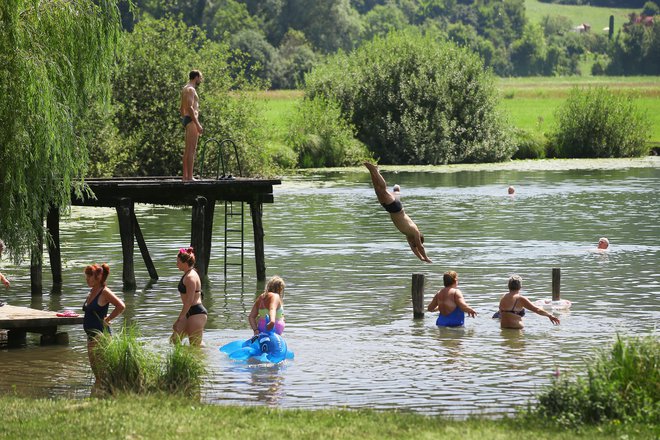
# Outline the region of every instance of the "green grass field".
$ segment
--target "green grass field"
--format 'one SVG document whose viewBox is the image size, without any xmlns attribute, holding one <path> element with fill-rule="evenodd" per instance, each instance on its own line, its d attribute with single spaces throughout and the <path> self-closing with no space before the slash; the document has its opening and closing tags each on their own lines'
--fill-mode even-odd
<svg viewBox="0 0 660 440">
<path fill-rule="evenodd" d="M 536 23 L 540 23 L 543 17 L 547 15 L 555 16 L 563 16 L 569 18 L 575 27 L 583 23 L 591 24 L 593 32 L 604 32 L 603 29 L 609 26 L 609 19 L 610 15 L 614 15 L 615 33 L 623 23 L 628 22 L 628 15 L 632 12 L 639 12 L 639 10 L 623 8 L 616 8 L 579 5 L 565 5 L 546 3 L 542 3 L 537 0 L 525 0 L 526 15 L 531 22 Z"/>
<path fill-rule="evenodd" d="M 564 77 L 502 78 L 497 80 L 497 86 L 501 94 L 500 107 L 508 114 L 510 122 L 516 127 L 530 131 L 548 132 L 554 124 L 554 112 L 564 101 L 573 87 L 604 86 L 616 92 L 630 94 L 634 99 L 639 108 L 646 112 L 650 123 L 649 129 L 650 141 L 655 145 L 660 144 L 660 77 L 573 77 Z M 303 91 L 289 91 L 260 92 L 257 96 L 261 101 L 271 146 L 283 145 L 286 133 L 288 115 L 294 111 L 296 103 L 303 97 Z"/>
<path fill-rule="evenodd" d="M 267 439 L 409 439 L 420 440 L 429 439 L 468 440 L 497 439 L 505 440 L 526 439 L 589 439 L 654 438 L 654 426 L 612 424 L 584 427 L 578 431 L 540 424 L 536 421 L 521 418 L 495 420 L 480 418 L 461 421 L 394 411 L 343 410 L 335 409 L 313 411 L 307 410 L 279 410 L 261 406 L 243 406 L 209 405 L 170 396 L 154 397 L 127 396 L 104 399 L 22 399 L 4 396 L 0 400 L 2 419 L 0 426 L 0 439 L 160 439 Z"/>
</svg>

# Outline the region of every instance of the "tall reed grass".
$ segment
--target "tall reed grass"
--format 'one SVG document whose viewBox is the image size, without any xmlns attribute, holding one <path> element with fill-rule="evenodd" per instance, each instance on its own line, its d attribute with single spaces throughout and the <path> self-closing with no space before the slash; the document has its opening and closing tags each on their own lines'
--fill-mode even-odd
<svg viewBox="0 0 660 440">
<path fill-rule="evenodd" d="M 560 378 L 554 381 L 549 388 L 540 394 L 537 407 L 531 412 L 566 426 L 577 426 L 587 424 L 630 422 L 649 423 L 657 426 L 660 421 L 660 341 L 654 335 L 643 338 L 622 338 L 618 336 L 609 352 L 601 352 L 587 368 L 586 375 L 575 378 Z"/>
<path fill-rule="evenodd" d="M 198 397 L 203 377 L 207 372 L 199 351 L 195 348 L 174 343 L 164 354 L 148 350 L 139 340 L 139 333 L 136 327 L 125 327 L 114 335 L 104 334 L 99 337 L 95 352 L 101 390 L 111 394 L 124 393 L 144 394 L 164 392 Z"/>
</svg>

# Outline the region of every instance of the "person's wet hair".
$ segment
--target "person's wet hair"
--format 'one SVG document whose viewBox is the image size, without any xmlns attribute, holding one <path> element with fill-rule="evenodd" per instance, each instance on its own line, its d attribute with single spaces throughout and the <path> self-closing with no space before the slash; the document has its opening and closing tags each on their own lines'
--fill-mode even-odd
<svg viewBox="0 0 660 440">
<path fill-rule="evenodd" d="M 97 264 L 89 265 L 84 270 L 85 275 L 90 276 L 96 277 L 101 276 L 101 284 L 104 285 L 106 284 L 106 281 L 110 271 L 109 265 L 106 263 L 100 264 L 102 265 Z"/>
<path fill-rule="evenodd" d="M 443 282 L 445 287 L 449 287 L 454 284 L 457 280 L 458 277 L 457 272 L 453 271 L 448 271 L 443 274 Z"/>
<path fill-rule="evenodd" d="M 178 256 L 177 256 L 180 261 L 187 264 L 191 267 L 194 266 L 196 259 L 195 260 L 195 255 L 193 247 L 189 247 L 187 248 L 181 248 L 179 251 Z"/>
<path fill-rule="evenodd" d="M 522 278 L 518 275 L 514 275 L 509 278 L 508 285 L 509 290 L 513 291 L 520 290 L 522 287 Z"/>
<path fill-rule="evenodd" d="M 198 77 L 202 76 L 201 72 L 198 70 L 191 70 L 189 74 L 189 80 L 191 80 L 191 81 L 197 78 Z"/>
<path fill-rule="evenodd" d="M 265 289 L 265 293 L 272 292 L 280 294 L 282 297 L 285 288 L 285 284 L 282 278 L 278 276 L 273 276 L 269 281 Z"/>
</svg>

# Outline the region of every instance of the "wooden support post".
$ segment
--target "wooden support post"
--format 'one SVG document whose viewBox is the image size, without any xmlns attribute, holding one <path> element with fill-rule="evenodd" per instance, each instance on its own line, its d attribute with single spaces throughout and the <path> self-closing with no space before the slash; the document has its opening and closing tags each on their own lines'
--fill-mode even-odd
<svg viewBox="0 0 660 440">
<path fill-rule="evenodd" d="M 206 269 L 207 265 L 205 259 L 206 254 L 204 241 L 206 213 L 208 203 L 206 197 L 199 196 L 194 199 L 192 210 L 191 233 L 190 242 L 195 251 L 196 262 L 195 267 L 199 275 L 202 280 L 206 275 Z"/>
<path fill-rule="evenodd" d="M 425 275 L 420 273 L 412 274 L 412 295 L 413 311 L 414 319 L 419 319 L 424 318 L 424 297 Z"/>
<path fill-rule="evenodd" d="M 41 296 L 43 288 L 42 266 L 43 262 L 43 235 L 41 235 L 37 238 L 37 242 L 31 251 L 30 277 L 31 281 L 31 296 Z"/>
<path fill-rule="evenodd" d="M 265 281 L 266 277 L 265 255 L 264 248 L 264 233 L 262 221 L 263 207 L 262 203 L 252 201 L 254 202 L 249 202 L 253 227 L 255 259 L 256 265 L 257 281 Z"/>
<path fill-rule="evenodd" d="M 210 260 L 212 243 L 212 232 L 213 228 L 214 216 L 215 200 L 209 199 L 207 205 L 205 213 L 204 232 L 204 259 L 205 263 L 204 272 L 208 274 L 208 269 Z"/>
<path fill-rule="evenodd" d="M 47 215 L 47 228 L 51 238 L 48 241 L 48 250 L 52 277 L 54 285 L 61 286 L 62 282 L 62 269 L 59 232 L 60 212 L 58 207 L 51 206 Z"/>
<path fill-rule="evenodd" d="M 134 238 L 135 234 L 134 229 L 134 224 L 132 218 L 134 215 L 134 204 L 132 200 L 128 198 L 121 198 L 116 208 L 118 217 L 119 228 L 122 245 L 123 261 L 123 272 L 122 277 L 124 290 L 135 290 L 136 286 L 134 267 Z"/>
<path fill-rule="evenodd" d="M 134 210 L 131 210 L 131 213 L 135 237 L 137 242 L 144 262 L 150 276 L 150 280 L 158 280 L 158 275 L 156 269 L 152 260 L 149 253 L 147 246 L 142 233 L 137 219 L 135 215 Z"/>
<path fill-rule="evenodd" d="M 614 31 L 614 16 L 612 15 L 610 15 L 609 19 L 608 38 L 611 41 L 613 37 Z"/>
<path fill-rule="evenodd" d="M 13 348 L 24 346 L 26 345 L 26 331 L 22 329 L 12 329 L 8 331 L 7 337 L 7 341 L 8 347 Z"/>
<path fill-rule="evenodd" d="M 559 268 L 553 268 L 552 271 L 552 301 L 559 301 L 560 299 L 560 289 L 561 269 Z"/>
</svg>

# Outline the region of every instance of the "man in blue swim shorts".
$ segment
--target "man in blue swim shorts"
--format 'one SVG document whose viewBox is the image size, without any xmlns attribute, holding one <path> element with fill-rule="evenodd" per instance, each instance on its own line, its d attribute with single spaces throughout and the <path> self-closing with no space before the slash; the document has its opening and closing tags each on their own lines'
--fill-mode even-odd
<svg viewBox="0 0 660 440">
<path fill-rule="evenodd" d="M 404 234 L 413 253 L 421 260 L 429 263 L 433 262 L 426 256 L 424 245 L 424 237 L 417 226 L 405 212 L 397 194 L 399 191 L 392 192 L 388 191 L 386 182 L 380 173 L 376 165 L 366 162 L 364 164 L 370 172 L 375 192 L 379 201 L 385 210 L 389 213 L 394 224 L 400 232 Z M 397 189 L 398 185 L 396 185 L 395 190 Z"/>
</svg>

